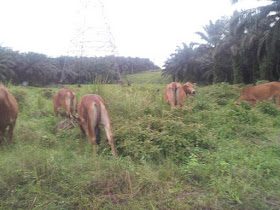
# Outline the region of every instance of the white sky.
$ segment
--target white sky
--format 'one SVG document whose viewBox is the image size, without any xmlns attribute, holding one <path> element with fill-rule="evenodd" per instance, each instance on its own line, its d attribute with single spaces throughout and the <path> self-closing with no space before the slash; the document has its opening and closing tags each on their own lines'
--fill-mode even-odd
<svg viewBox="0 0 280 210">
<path fill-rule="evenodd" d="M 266 2 L 254 0 L 239 0 L 239 4 L 231 5 L 231 0 L 112 0 L 101 0 L 104 6 L 104 15 L 103 15 L 99 0 L 0 0 L 0 45 L 24 52 L 32 51 L 45 54 L 54 57 L 62 55 L 81 55 L 80 43 L 83 41 L 83 55 L 94 56 L 100 56 L 112 53 L 107 50 L 112 48 L 107 42 L 110 36 L 106 23 L 109 25 L 114 38 L 117 49 L 120 56 L 126 56 L 148 58 L 161 67 L 164 62 L 175 50 L 181 43 L 200 42 L 199 36 L 194 33 L 197 31 L 202 31 L 202 26 L 208 24 L 210 19 L 214 21 L 224 15 L 230 15 L 234 9 L 245 9 L 267 4 Z"/>
</svg>

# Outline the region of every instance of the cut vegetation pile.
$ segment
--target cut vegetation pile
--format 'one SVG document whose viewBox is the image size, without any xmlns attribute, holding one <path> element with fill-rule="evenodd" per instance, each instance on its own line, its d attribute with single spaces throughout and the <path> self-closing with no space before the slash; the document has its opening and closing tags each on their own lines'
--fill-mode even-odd
<svg viewBox="0 0 280 210">
<path fill-rule="evenodd" d="M 112 119 L 114 137 L 119 155 L 117 159 L 112 158 L 109 146 L 103 129 L 101 143 L 96 152 L 92 152 L 92 146 L 88 144 L 86 138 L 80 139 L 79 127 L 75 123 L 75 128 L 69 130 L 67 122 L 61 117 L 54 117 L 52 106 L 52 98 L 48 96 L 58 91 L 55 87 L 46 92 L 39 88 L 9 87 L 13 93 L 24 93 L 26 99 L 21 99 L 20 106 L 22 106 L 14 133 L 15 145 L 2 144 L 0 148 L 0 209 L 7 209 L 96 209 L 100 208 L 117 209 L 200 209 L 204 208 L 219 209 L 280 209 L 280 183 L 280 113 L 274 102 L 263 102 L 252 108 L 246 103 L 236 106 L 233 102 L 240 96 L 238 88 L 224 83 L 216 85 L 196 88 L 196 97 L 188 97 L 185 107 L 171 111 L 169 106 L 164 103 L 163 98 L 164 85 L 151 84 L 147 85 L 134 85 L 122 88 L 117 85 L 94 85 L 84 86 L 76 92 L 79 100 L 83 94 L 94 93 L 101 95 L 105 101 Z M 67 127 L 54 132 L 58 122 L 66 123 Z"/>
</svg>

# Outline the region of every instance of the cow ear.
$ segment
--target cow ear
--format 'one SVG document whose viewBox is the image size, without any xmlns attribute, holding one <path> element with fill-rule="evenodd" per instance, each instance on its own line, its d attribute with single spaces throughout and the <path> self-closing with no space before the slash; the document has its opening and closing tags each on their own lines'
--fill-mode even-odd
<svg viewBox="0 0 280 210">
<path fill-rule="evenodd" d="M 187 87 L 189 86 L 185 84 L 182 86 Z"/>
</svg>

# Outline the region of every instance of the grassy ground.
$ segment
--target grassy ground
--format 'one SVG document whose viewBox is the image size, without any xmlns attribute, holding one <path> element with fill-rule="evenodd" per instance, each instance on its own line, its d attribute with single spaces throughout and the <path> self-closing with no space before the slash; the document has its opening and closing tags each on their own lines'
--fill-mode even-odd
<svg viewBox="0 0 280 210">
<path fill-rule="evenodd" d="M 172 78 L 169 76 L 162 76 L 162 71 L 160 70 L 152 70 L 150 71 L 146 71 L 144 72 L 131 75 L 129 75 L 127 76 L 129 81 L 133 84 L 166 84 L 172 82 Z"/>
<path fill-rule="evenodd" d="M 265 102 L 252 109 L 247 103 L 235 107 L 234 103 L 240 92 L 227 84 L 221 84 L 196 88 L 197 96 L 188 98 L 184 108 L 171 110 L 163 101 L 164 84 L 134 85 L 122 88 L 117 85 L 92 85 L 79 88 L 74 87 L 79 99 L 85 93 L 96 93 L 101 95 L 106 102 L 112 119 L 114 137 L 120 157 L 113 160 L 103 131 L 101 144 L 94 153 L 86 138 L 80 139 L 78 127 L 71 130 L 55 130 L 56 123 L 63 119 L 54 117 L 52 109 L 52 97 L 54 93 L 50 93 L 42 88 L 9 87 L 20 103 L 20 112 L 14 134 L 15 145 L 2 144 L 0 148 L 0 209 L 95 209 L 99 208 L 116 209 L 259 209 L 279 209 L 280 183 L 280 112 L 273 102 Z M 55 87 L 52 92 L 59 91 Z"/>
</svg>

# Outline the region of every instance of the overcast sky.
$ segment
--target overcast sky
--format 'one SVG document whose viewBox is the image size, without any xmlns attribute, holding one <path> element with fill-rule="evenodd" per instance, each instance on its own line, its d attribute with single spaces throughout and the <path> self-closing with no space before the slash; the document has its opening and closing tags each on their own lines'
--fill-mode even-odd
<svg viewBox="0 0 280 210">
<path fill-rule="evenodd" d="M 202 31 L 202 26 L 208 24 L 210 19 L 214 21 L 224 15 L 229 15 L 236 9 L 245 9 L 268 4 L 264 1 L 250 0 L 239 0 L 239 4 L 231 5 L 231 0 L 135 0 L 0 0 L 0 25 L 1 29 L 0 38 L 0 45 L 24 52 L 32 51 L 33 52 L 43 53 L 49 56 L 56 57 L 61 55 L 96 56 L 108 55 L 118 51 L 118 55 L 135 57 L 148 58 L 152 60 L 157 65 L 161 66 L 171 53 L 175 51 L 176 47 L 182 43 L 199 42 L 199 37 L 194 33 L 197 31 Z M 109 43 L 113 40 L 113 44 Z M 114 50 L 114 43 L 116 47 Z"/>
</svg>

